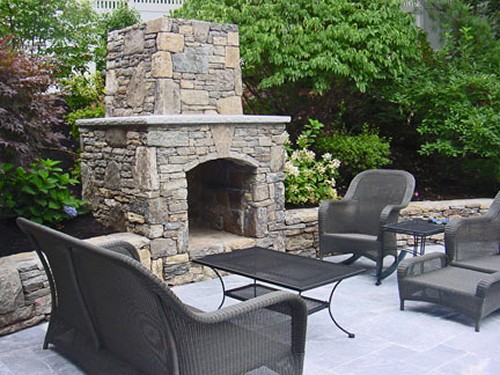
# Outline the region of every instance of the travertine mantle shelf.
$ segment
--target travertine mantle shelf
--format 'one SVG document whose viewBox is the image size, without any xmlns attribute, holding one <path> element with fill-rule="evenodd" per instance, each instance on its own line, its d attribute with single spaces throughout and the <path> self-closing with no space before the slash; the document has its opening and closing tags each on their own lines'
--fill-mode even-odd
<svg viewBox="0 0 500 375">
<path fill-rule="evenodd" d="M 153 115 L 149 116 L 113 117 L 90 119 L 82 119 L 77 121 L 77 125 L 82 127 L 95 126 L 128 126 L 143 125 L 190 125 L 213 124 L 227 125 L 236 124 L 242 125 L 246 124 L 255 126 L 261 124 L 282 124 L 291 122 L 291 116 L 273 116 L 251 115 Z"/>
</svg>

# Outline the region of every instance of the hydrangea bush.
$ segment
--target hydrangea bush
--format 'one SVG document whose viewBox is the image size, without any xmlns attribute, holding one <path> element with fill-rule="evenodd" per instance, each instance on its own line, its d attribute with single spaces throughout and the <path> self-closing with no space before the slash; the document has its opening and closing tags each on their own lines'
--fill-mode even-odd
<svg viewBox="0 0 500 375">
<path fill-rule="evenodd" d="M 50 225 L 69 219 L 75 218 L 81 211 L 85 211 L 85 202 L 73 196 L 70 186 L 75 185 L 78 181 L 70 177 L 69 173 L 64 173 L 62 168 L 58 167 L 59 161 L 37 159 L 34 163 L 30 164 L 29 168 L 16 167 L 12 164 L 6 164 L 0 163 L 0 204 L 0 214 L 7 216 L 22 216 L 39 223 Z"/>
<path fill-rule="evenodd" d="M 285 175 L 285 198 L 287 203 L 298 206 L 315 205 L 326 199 L 337 199 L 336 183 L 335 179 L 338 175 L 338 169 L 340 165 L 340 161 L 332 157 L 331 153 L 325 153 L 319 156 L 309 148 L 314 142 L 320 131 L 323 125 L 319 122 L 315 120 L 309 120 L 309 124 L 305 125 L 303 130 L 296 142 L 296 148 L 293 149 L 291 143 L 287 141 L 287 158 L 284 169 Z"/>
</svg>

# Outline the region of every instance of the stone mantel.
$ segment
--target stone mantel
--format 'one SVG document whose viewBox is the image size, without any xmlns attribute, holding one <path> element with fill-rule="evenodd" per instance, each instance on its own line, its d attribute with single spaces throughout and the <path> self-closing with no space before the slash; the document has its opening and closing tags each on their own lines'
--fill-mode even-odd
<svg viewBox="0 0 500 375">
<path fill-rule="evenodd" d="M 142 116 L 120 117 L 112 117 L 89 119 L 85 119 L 77 120 L 77 125 L 81 127 L 123 126 L 158 126 L 181 125 L 244 125 L 246 124 L 254 126 L 261 124 L 285 124 L 291 121 L 291 116 L 275 116 L 253 115 L 198 115 L 160 115 Z"/>
</svg>

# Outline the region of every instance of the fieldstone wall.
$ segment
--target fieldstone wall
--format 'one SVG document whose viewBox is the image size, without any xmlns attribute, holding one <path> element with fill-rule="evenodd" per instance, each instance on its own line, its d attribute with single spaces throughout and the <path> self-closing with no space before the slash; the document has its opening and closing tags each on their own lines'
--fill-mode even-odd
<svg viewBox="0 0 500 375">
<path fill-rule="evenodd" d="M 106 82 L 106 117 L 145 115 L 197 114 L 242 114 L 242 88 L 238 31 L 236 25 L 211 23 L 189 20 L 161 18 L 110 33 L 108 39 L 107 73 Z"/>
<path fill-rule="evenodd" d="M 0 337 L 37 324 L 50 318 L 51 308 L 51 300 L 49 283 L 45 272 L 36 252 L 32 251 L 0 258 Z M 112 241 L 125 241 L 135 246 L 139 253 L 141 261 L 147 268 L 151 268 L 151 263 L 149 239 L 130 233 L 117 233 L 109 235 L 96 237 L 86 240 L 91 243 L 97 245 Z"/>
<path fill-rule="evenodd" d="M 51 302 L 49 284 L 45 272 L 35 252 L 30 253 L 22 253 L 6 257 L 0 258 L 0 336 L 4 335 L 35 325 L 48 318 L 51 310 Z"/>
<path fill-rule="evenodd" d="M 286 225 L 285 236 L 286 234 L 286 250 L 292 252 L 309 256 L 315 256 L 319 246 L 318 231 L 318 208 L 287 210 L 285 219 Z M 431 201 L 411 202 L 407 208 L 401 211 L 400 217 L 400 221 L 414 219 L 428 219 L 429 217 L 442 218 L 450 218 L 476 216 L 483 214 L 487 211 L 493 199 L 471 199 L 469 200 L 437 201 L 435 202 Z M 398 246 L 402 248 L 413 247 L 413 237 L 402 234 L 397 234 Z M 443 244 L 443 234 L 437 234 L 427 238 L 428 243 Z"/>
</svg>

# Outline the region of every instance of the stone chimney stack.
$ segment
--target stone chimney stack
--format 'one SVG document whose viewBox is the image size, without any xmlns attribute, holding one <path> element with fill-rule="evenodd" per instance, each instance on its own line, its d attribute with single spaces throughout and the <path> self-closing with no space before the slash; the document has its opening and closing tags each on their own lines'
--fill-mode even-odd
<svg viewBox="0 0 500 375">
<path fill-rule="evenodd" d="M 110 33 L 108 40 L 107 75 L 106 80 L 106 117 L 191 114 L 230 115 L 242 115 L 242 84 L 239 60 L 239 39 L 237 26 L 228 24 L 224 25 L 190 20 L 161 18 Z"/>
</svg>

